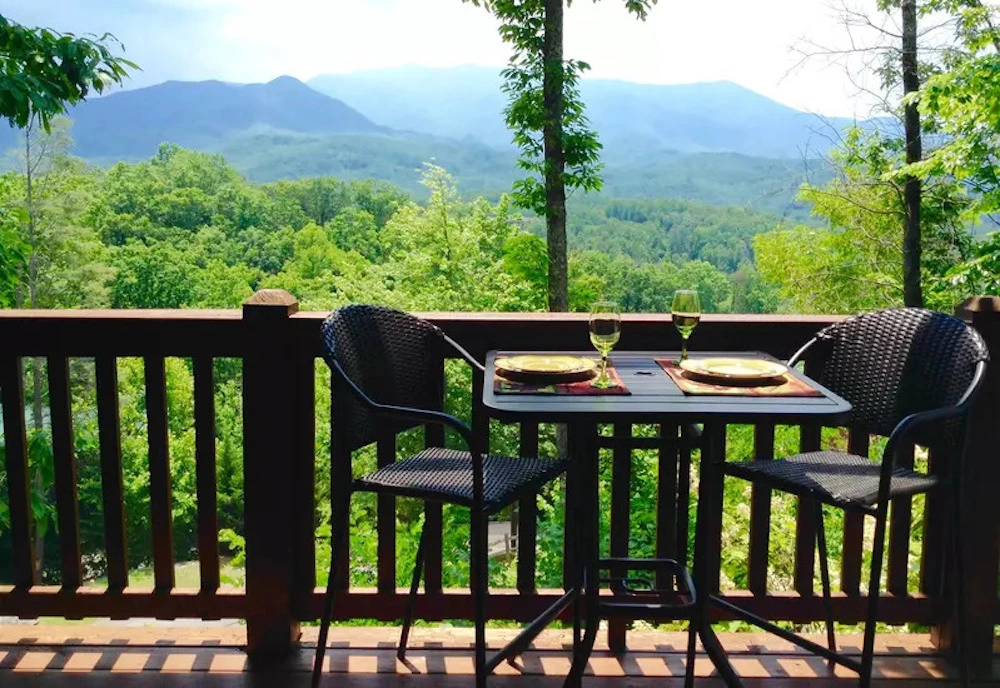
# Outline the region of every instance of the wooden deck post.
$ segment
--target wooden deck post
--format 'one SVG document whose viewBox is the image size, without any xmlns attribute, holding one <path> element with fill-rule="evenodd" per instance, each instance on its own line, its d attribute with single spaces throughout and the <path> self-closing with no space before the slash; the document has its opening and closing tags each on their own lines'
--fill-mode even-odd
<svg viewBox="0 0 1000 688">
<path fill-rule="evenodd" d="M 300 633 L 299 624 L 293 613 L 293 546 L 296 521 L 292 493 L 297 472 L 294 462 L 294 376 L 289 372 L 293 367 L 291 356 L 294 350 L 288 317 L 298 311 L 298 301 L 284 290 L 260 290 L 243 303 L 243 316 L 246 345 L 243 374 L 244 512 L 246 546 L 247 650 L 256 661 L 280 658 L 295 649 Z"/>
<path fill-rule="evenodd" d="M 995 490 L 1000 483 L 1000 424 L 996 415 L 1000 409 L 1000 297 L 971 297 L 958 307 L 958 315 L 970 322 L 983 336 L 990 350 L 992 359 L 971 415 L 969 443 L 963 480 L 963 542 L 965 546 L 965 587 L 968 636 L 967 649 L 973 675 L 989 675 L 992 665 L 994 628 L 997 605 L 997 584 L 1000 573 L 1000 511 Z M 953 612 L 949 609 L 947 621 L 934 629 L 932 634 L 939 647 L 952 647 L 954 638 Z M 951 578 L 949 571 L 944 577 Z"/>
</svg>

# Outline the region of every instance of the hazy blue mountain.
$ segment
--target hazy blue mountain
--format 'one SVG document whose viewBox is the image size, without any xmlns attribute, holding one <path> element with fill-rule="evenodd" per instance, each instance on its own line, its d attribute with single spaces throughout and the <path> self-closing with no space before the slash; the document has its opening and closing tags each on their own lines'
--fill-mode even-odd
<svg viewBox="0 0 1000 688">
<path fill-rule="evenodd" d="M 72 109 L 69 114 L 74 123 L 72 136 L 76 144 L 75 154 L 87 158 L 135 159 L 151 156 L 161 142 L 167 141 L 192 148 L 210 147 L 233 135 L 250 130 L 284 130 L 315 134 L 378 133 L 385 130 L 342 102 L 322 94 L 293 78 L 285 76 L 264 84 L 230 84 L 217 81 L 189 82 L 172 81 L 146 88 L 123 91 L 87 101 Z M 14 140 L 13 131 L 0 131 L 0 151 L 11 146 Z"/>
<path fill-rule="evenodd" d="M 71 110 L 76 155 L 101 165 L 152 157 L 163 141 L 221 154 L 254 182 L 322 175 L 389 180 L 421 198 L 420 170 L 427 161 L 439 164 L 452 173 L 464 193 L 498 196 L 522 175 L 498 113 L 504 99 L 495 80 L 483 79 L 483 68 L 461 68 L 453 70 L 410 70 L 428 78 L 388 81 L 350 76 L 355 87 L 352 105 L 323 94 L 287 76 L 265 84 L 236 85 L 219 82 L 171 82 L 90 100 Z M 725 206 L 736 205 L 771 211 L 777 215 L 803 218 L 808 210 L 793 200 L 796 192 L 814 164 L 797 154 L 786 158 L 756 157 L 739 151 L 753 146 L 753 130 L 777 140 L 776 123 L 788 109 L 729 83 L 674 87 L 669 118 L 656 103 L 668 98 L 662 88 L 596 81 L 587 83 L 595 122 L 638 115 L 605 130 L 605 194 L 619 197 L 680 199 Z M 420 109 L 404 120 L 374 121 L 360 112 L 380 102 L 387 113 L 410 105 Z M 743 97 L 748 105 L 734 109 L 725 126 L 705 120 L 697 113 L 705 108 L 718 110 Z M 14 145 L 14 132 L 0 130 L 0 153 Z M 472 122 L 477 132 L 454 125 L 440 124 L 450 118 Z M 444 89 L 431 76 L 448 74 Z M 409 70 L 390 70 L 384 73 L 396 79 Z M 364 103 L 356 106 L 361 91 L 369 93 Z"/>
<path fill-rule="evenodd" d="M 683 85 L 649 85 L 610 80 L 583 79 L 580 88 L 590 118 L 605 144 L 608 161 L 642 159 L 643 163 L 666 150 L 681 152 L 732 152 L 765 157 L 813 157 L 829 148 L 830 137 L 852 122 L 843 118 L 825 118 L 798 111 L 731 82 L 700 83 Z M 451 68 L 404 67 L 315 77 L 309 85 L 354 107 L 373 121 L 392 128 L 459 138 L 468 137 L 497 148 L 510 146 L 510 135 L 503 122 L 504 95 L 500 91 L 501 78 L 498 69 L 470 66 Z"/>
</svg>

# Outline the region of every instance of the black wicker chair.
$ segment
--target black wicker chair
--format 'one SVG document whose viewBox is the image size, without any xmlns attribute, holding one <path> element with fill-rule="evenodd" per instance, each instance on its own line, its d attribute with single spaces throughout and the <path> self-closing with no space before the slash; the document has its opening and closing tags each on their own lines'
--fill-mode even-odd
<svg viewBox="0 0 1000 688">
<path fill-rule="evenodd" d="M 352 491 L 374 492 L 468 506 L 471 511 L 470 581 L 475 607 L 475 667 L 477 688 L 485 685 L 486 677 L 501 660 L 516 653 L 514 642 L 487 662 L 485 637 L 486 599 L 488 585 L 487 518 L 565 472 L 566 461 L 532 458 L 513 458 L 482 454 L 466 424 L 443 411 L 443 362 L 448 349 L 464 358 L 480 376 L 484 367 L 435 326 L 411 315 L 388 308 L 368 305 L 351 305 L 332 313 L 322 325 L 324 357 L 334 373 L 332 413 L 334 456 L 347 457 L 333 466 L 332 494 L 334 521 L 331 566 L 311 685 L 319 684 L 335 594 L 337 553 L 348 537 L 346 520 Z M 469 451 L 433 447 L 387 465 L 359 479 L 354 479 L 350 468 L 350 451 L 374 443 L 379 437 L 422 425 L 442 425 L 458 432 Z M 421 534 L 397 655 L 404 658 L 423 566 L 426 532 Z"/>
<path fill-rule="evenodd" d="M 965 426 L 972 398 L 983 379 L 989 352 L 978 332 L 953 317 L 921 309 L 908 308 L 887 310 L 856 316 L 824 329 L 789 361 L 793 365 L 803 360 L 811 377 L 852 403 L 851 427 L 867 433 L 889 437 L 880 464 L 863 457 L 837 451 L 814 451 L 782 459 L 723 463 L 723 472 L 813 500 L 817 516 L 817 543 L 825 608 L 828 647 L 813 643 L 720 599 L 715 601 L 739 617 L 859 673 L 861 687 L 870 684 L 888 504 L 893 498 L 949 488 L 953 510 L 953 533 L 960 533 L 960 481 L 965 440 Z M 863 650 L 860 662 L 835 651 L 829 576 L 822 510 L 823 504 L 875 517 L 875 530 Z M 895 451 L 905 443 L 931 447 L 951 465 L 948 480 L 894 465 Z M 963 685 L 968 680 L 963 644 L 964 622 L 962 555 L 959 538 L 953 536 L 958 640 Z"/>
</svg>

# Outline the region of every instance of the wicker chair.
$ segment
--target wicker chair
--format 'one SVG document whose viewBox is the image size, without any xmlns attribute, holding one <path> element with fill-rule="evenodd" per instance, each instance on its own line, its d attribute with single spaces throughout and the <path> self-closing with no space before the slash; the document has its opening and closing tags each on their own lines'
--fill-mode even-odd
<svg viewBox="0 0 1000 688">
<path fill-rule="evenodd" d="M 807 498 L 815 503 L 821 579 L 825 606 L 828 647 L 813 643 L 722 600 L 716 601 L 741 618 L 859 673 L 861 687 L 870 685 L 888 503 L 894 498 L 944 489 L 950 490 L 953 508 L 953 533 L 960 533 L 960 481 L 965 440 L 965 426 L 972 398 L 983 379 L 989 352 L 978 332 L 953 317 L 921 309 L 907 308 L 880 311 L 851 318 L 824 329 L 791 358 L 790 365 L 804 360 L 811 377 L 853 404 L 850 426 L 862 432 L 889 437 L 880 464 L 863 457 L 837 451 L 811 451 L 783 459 L 722 463 L 724 473 Z M 822 510 L 823 504 L 875 517 L 875 531 L 862 658 L 860 662 L 835 651 L 829 576 Z M 895 451 L 906 443 L 932 447 L 936 457 L 950 461 L 949 480 L 894 465 Z M 963 685 L 968 679 L 963 645 L 964 618 L 961 538 L 953 537 L 958 635 Z"/>
<path fill-rule="evenodd" d="M 485 685 L 486 677 L 503 657 L 517 652 L 511 645 L 487 662 L 485 637 L 486 599 L 488 585 L 487 518 L 565 472 L 566 461 L 534 458 L 514 458 L 482 454 L 466 424 L 443 411 L 443 362 L 448 349 L 464 358 L 480 376 L 484 367 L 435 326 L 414 316 L 391 309 L 368 305 L 351 305 L 332 313 L 322 325 L 324 357 L 334 374 L 332 415 L 334 451 L 332 491 L 334 526 L 331 566 L 311 685 L 316 686 L 320 680 L 336 586 L 336 552 L 345 546 L 348 535 L 346 522 L 351 492 L 365 491 L 460 505 L 471 509 L 470 583 L 475 605 L 475 667 L 477 688 Z M 441 425 L 458 432 L 468 451 L 431 447 L 407 458 L 390 463 L 359 479 L 353 479 L 350 462 L 350 451 L 373 443 L 380 437 L 423 425 Z M 424 561 L 426 531 L 421 534 L 397 655 L 404 658 Z"/>
</svg>

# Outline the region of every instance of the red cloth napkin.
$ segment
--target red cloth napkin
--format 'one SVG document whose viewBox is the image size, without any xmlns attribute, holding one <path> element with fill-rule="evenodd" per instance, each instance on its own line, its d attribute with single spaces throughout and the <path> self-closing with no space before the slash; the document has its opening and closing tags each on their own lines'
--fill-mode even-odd
<svg viewBox="0 0 1000 688">
<path fill-rule="evenodd" d="M 655 359 L 660 366 L 685 394 L 694 395 L 709 395 L 789 397 L 820 397 L 824 395 L 805 382 L 788 372 L 779 377 L 760 385 L 729 385 L 708 383 L 687 378 L 675 359 Z"/>
</svg>

